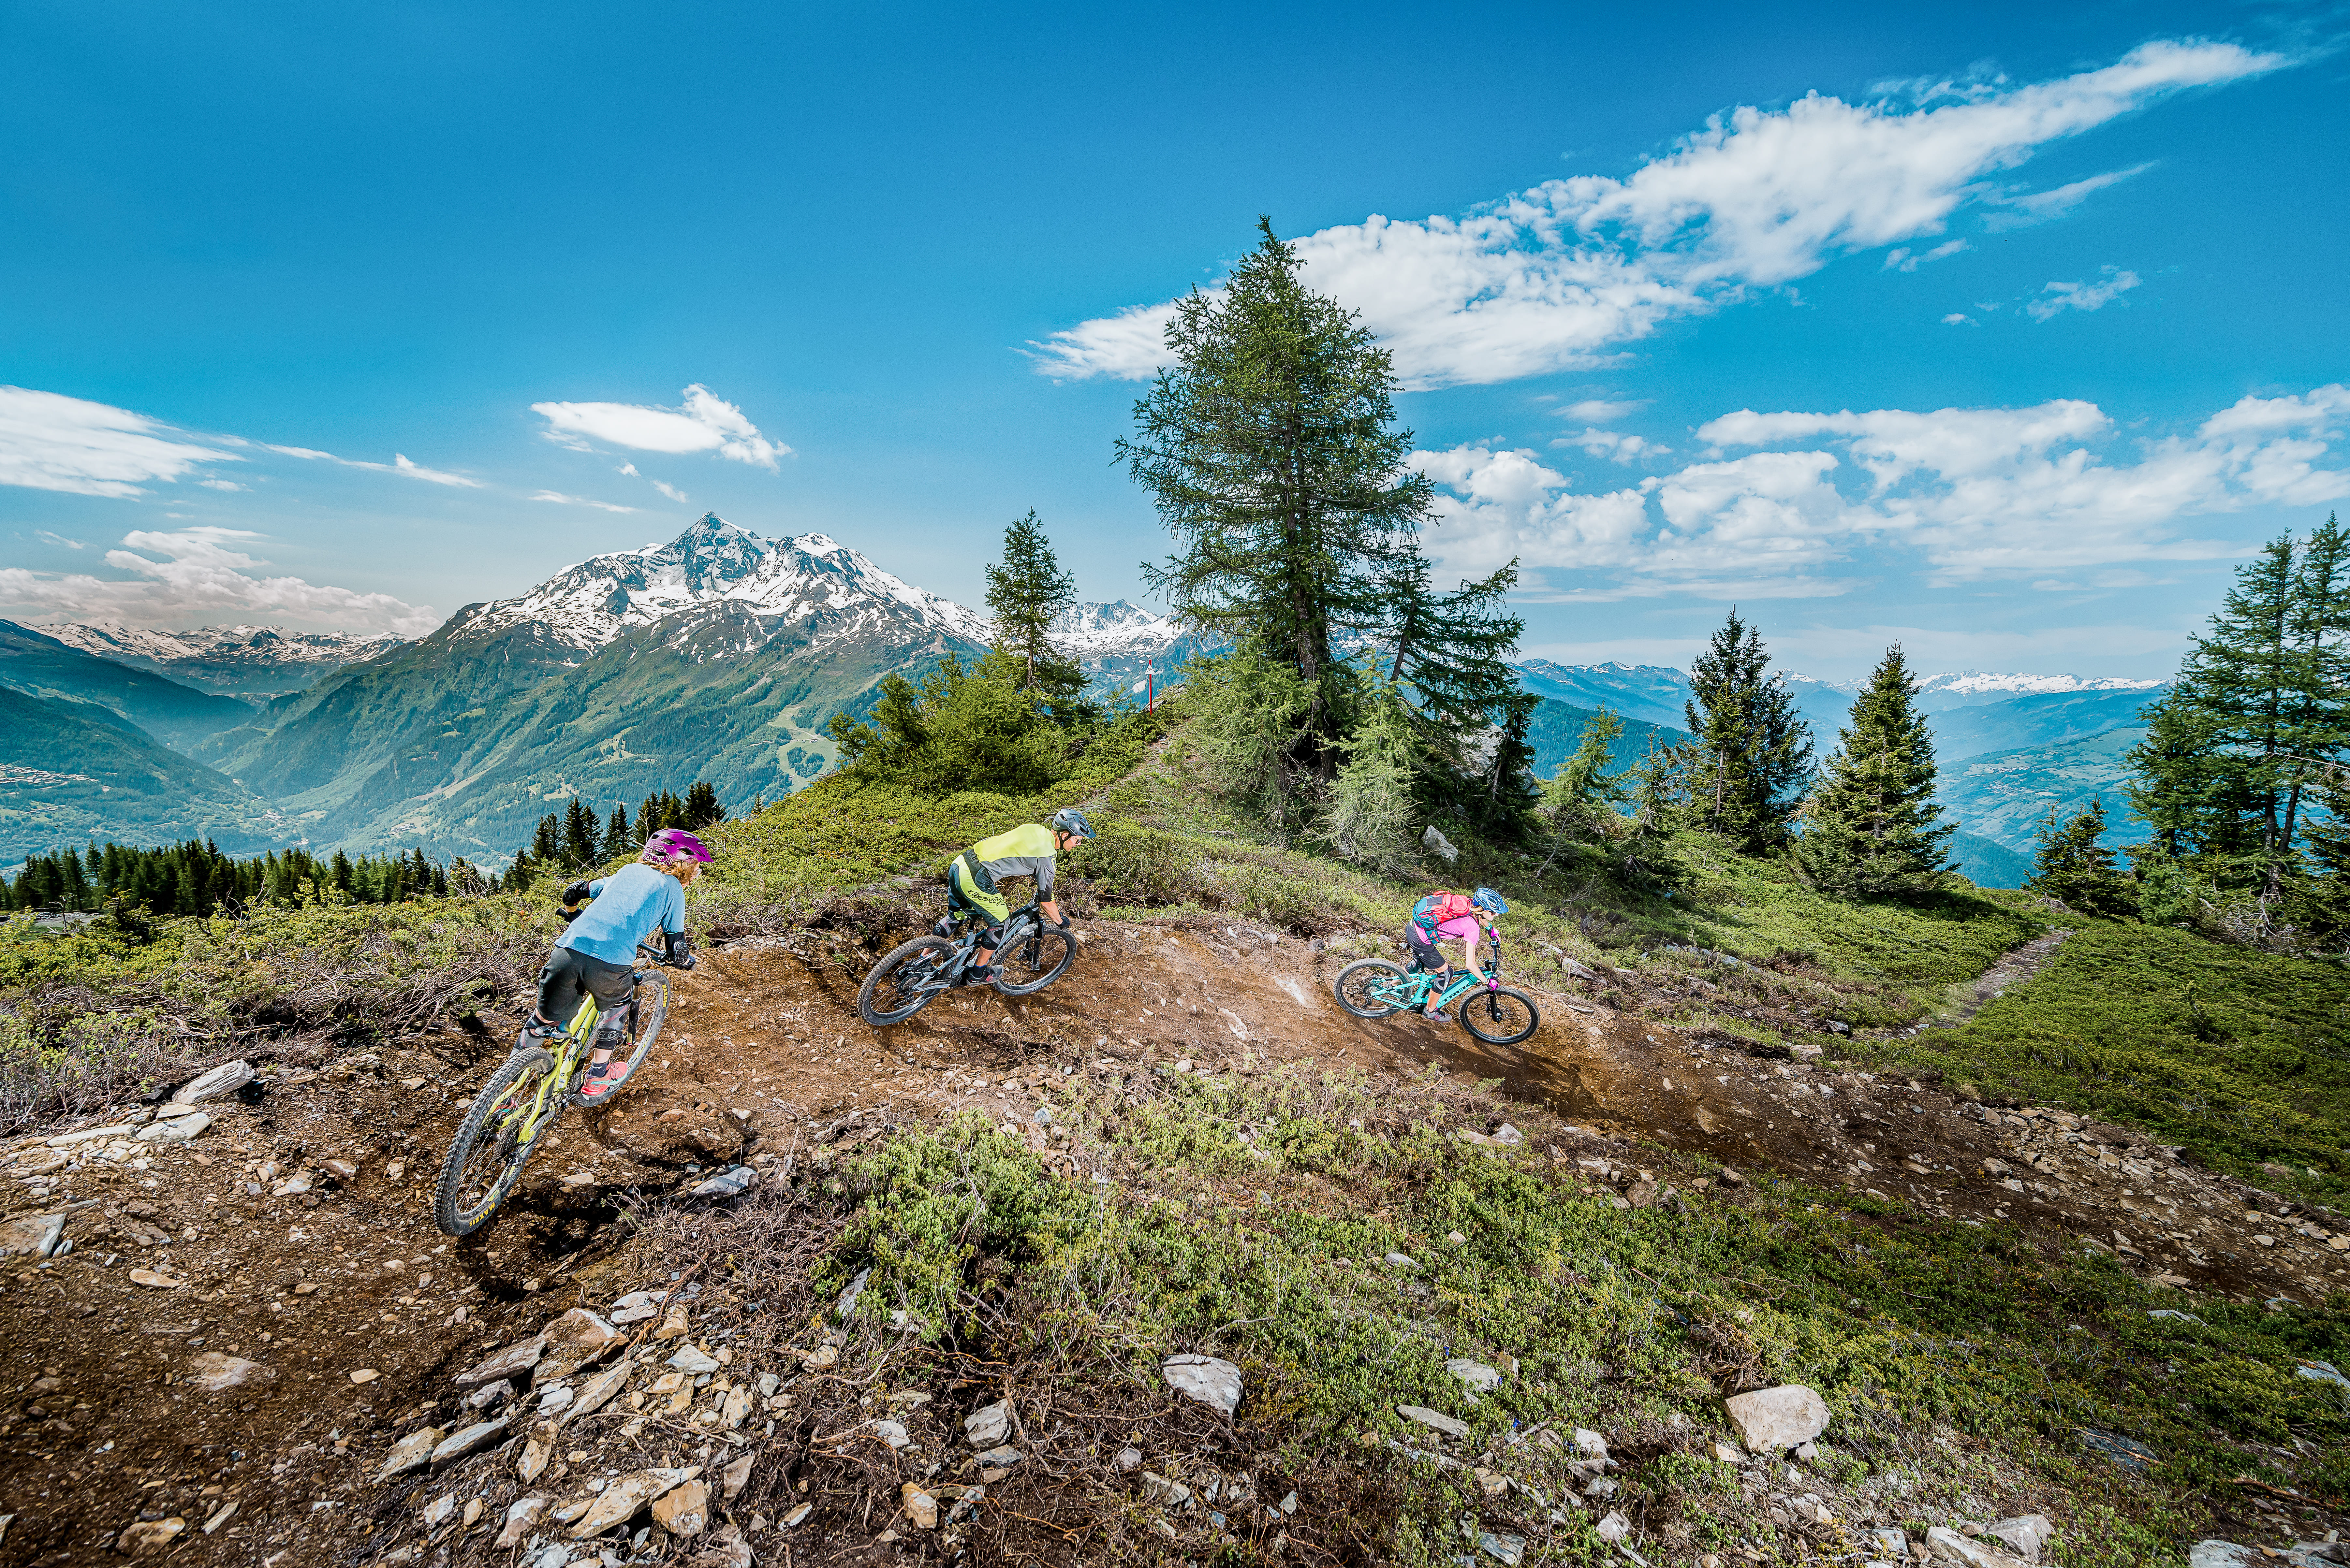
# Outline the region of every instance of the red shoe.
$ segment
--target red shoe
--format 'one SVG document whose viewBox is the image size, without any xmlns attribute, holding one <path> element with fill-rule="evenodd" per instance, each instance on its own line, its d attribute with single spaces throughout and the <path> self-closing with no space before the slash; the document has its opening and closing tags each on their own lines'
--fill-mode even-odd
<svg viewBox="0 0 2350 1568">
<path fill-rule="evenodd" d="M 632 1066 L 627 1062 L 615 1060 L 603 1064 L 590 1067 L 587 1077 L 578 1092 L 578 1097 L 585 1105 L 593 1106 L 608 1101 L 632 1074 Z"/>
</svg>

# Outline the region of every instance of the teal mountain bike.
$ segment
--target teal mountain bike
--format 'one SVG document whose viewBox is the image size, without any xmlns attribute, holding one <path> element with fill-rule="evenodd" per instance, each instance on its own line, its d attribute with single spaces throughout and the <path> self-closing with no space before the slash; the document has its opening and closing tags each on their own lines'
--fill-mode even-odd
<svg viewBox="0 0 2350 1568">
<path fill-rule="evenodd" d="M 1440 1005 L 1450 1006 L 1461 1025 L 1481 1041 L 1494 1045 L 1517 1044 L 1535 1033 L 1541 1021 L 1535 1002 L 1523 992 L 1498 984 L 1502 956 L 1496 941 L 1490 966 L 1494 983 L 1490 984 L 1469 973 L 1409 970 L 1387 960 L 1368 959 L 1351 964 L 1340 972 L 1332 989 L 1339 1003 L 1356 1016 L 1373 1020 L 1427 1007 L 1431 993 L 1440 997 Z"/>
</svg>

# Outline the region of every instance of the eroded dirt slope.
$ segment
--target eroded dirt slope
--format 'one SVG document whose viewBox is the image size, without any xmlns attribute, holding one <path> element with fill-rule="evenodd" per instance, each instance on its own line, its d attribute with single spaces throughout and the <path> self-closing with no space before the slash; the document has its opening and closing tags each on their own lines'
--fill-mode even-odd
<svg viewBox="0 0 2350 1568">
<path fill-rule="evenodd" d="M 431 1191 L 449 1136 L 503 1044 L 454 1030 L 343 1057 L 324 1071 L 274 1074 L 213 1109 L 214 1124 L 185 1146 L 103 1137 L 61 1151 L 32 1137 L 6 1150 L 5 1197 L 11 1219 L 62 1214 L 64 1254 L 0 1262 L 0 1563 L 98 1562 L 133 1522 L 183 1520 L 173 1559 L 291 1567 L 359 1559 L 370 1475 L 393 1440 L 447 1401 L 453 1374 L 571 1305 L 610 1303 L 582 1284 L 634 1194 L 670 1189 L 761 1155 L 786 1158 L 842 1130 L 980 1108 L 1047 1143 L 1032 1116 L 1042 1087 L 1072 1072 L 1115 1074 L 1176 1060 L 1222 1070 L 1302 1060 L 1379 1079 L 1437 1071 L 1492 1079 L 1593 1129 L 1977 1220 L 2011 1220 L 2051 1247 L 2089 1242 L 2200 1291 L 2315 1302 L 2350 1278 L 2341 1222 L 2190 1168 L 2134 1133 L 2045 1112 L 1991 1110 L 1925 1088 L 1700 1043 L 1586 998 L 1543 987 L 1544 1028 L 1520 1047 L 1491 1049 L 1453 1025 L 1353 1019 L 1329 995 L 1341 960 L 1311 942 L 1225 924 L 1088 925 L 1077 967 L 1045 994 L 1020 1001 L 976 992 L 943 999 L 907 1025 L 877 1033 L 855 1018 L 855 985 L 887 934 L 822 933 L 719 950 L 679 982 L 670 1029 L 644 1075 L 608 1114 L 567 1120 L 484 1243 L 453 1244 L 432 1226 Z"/>
</svg>

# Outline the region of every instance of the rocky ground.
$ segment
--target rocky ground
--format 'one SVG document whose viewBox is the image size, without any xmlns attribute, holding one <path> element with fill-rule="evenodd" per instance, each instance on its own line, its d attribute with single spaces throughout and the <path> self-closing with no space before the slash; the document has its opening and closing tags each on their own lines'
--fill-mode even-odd
<svg viewBox="0 0 2350 1568">
<path fill-rule="evenodd" d="M 455 1028 L 205 1095 L 17 1141 L 5 1156 L 0 1365 L 0 1563 L 84 1563 L 123 1551 L 276 1568 L 361 1562 L 877 1562 L 900 1554 L 1053 1561 L 1041 1547 L 1005 1548 L 1016 1511 L 1052 1530 L 1050 1471 L 1131 1493 L 1134 1557 L 1241 1541 L 1322 1562 L 1350 1501 L 1326 1478 L 1300 1502 L 1281 1475 L 1207 1459 L 1215 1412 L 1169 1386 L 1098 1422 L 1013 1401 L 1005 1434 L 963 1423 L 997 1398 L 983 1368 L 928 1387 L 858 1386 L 836 1313 L 777 1310 L 806 1282 L 779 1275 L 773 1302 L 705 1300 L 689 1259 L 758 1233 L 782 1255 L 814 1248 L 772 1200 L 691 1199 L 650 1230 L 615 1224 L 632 1205 L 747 1167 L 769 1191 L 894 1125 L 980 1108 L 1077 1170 L 1038 1108 L 1075 1077 L 1113 1084 L 1154 1067 L 1248 1074 L 1289 1061 L 1356 1068 L 1372 1082 L 1498 1078 L 1558 1165 L 1631 1207 L 1700 1183 L 1712 1160 L 1970 1221 L 2012 1221 L 2048 1248 L 2091 1246 L 2196 1293 L 2315 1303 L 2350 1282 L 2350 1223 L 2191 1165 L 2132 1131 L 2034 1106 L 2001 1107 L 1643 1020 L 1634 975 L 1557 973 L 1536 1036 L 1504 1051 L 1425 1021 L 1352 1019 L 1327 990 L 1344 958 L 1317 943 L 1201 920 L 1181 926 L 1091 924 L 1078 969 L 1037 998 L 957 995 L 884 1034 L 855 1019 L 863 950 L 828 933 L 727 947 L 680 981 L 670 1028 L 639 1081 L 605 1115 L 568 1120 L 484 1240 L 459 1245 L 433 1229 L 431 1191 L 455 1122 L 503 1044 Z M 1866 1537 L 1866 1522 L 1903 1513 L 1762 1447 L 1723 1449 L 1765 1528 L 1846 1561 L 2025 1551 L 2006 1521 L 1948 1498 L 1948 1542 Z M 1464 1453 L 1433 1428 L 1419 1459 L 1474 1470 L 1482 1486 L 1605 1512 L 1612 1464 L 1668 1451 L 1709 1454 L 1721 1434 L 1532 1433 L 1510 1452 Z M 2345 1524 L 2308 1499 L 2270 1497 L 2247 1511 L 2281 1544 Z M 1624 1546 L 1676 1563 L 1669 1542 L 1626 1537 Z M 1463 1542 L 1483 1562 L 1513 1560 L 1501 1541 Z"/>
</svg>

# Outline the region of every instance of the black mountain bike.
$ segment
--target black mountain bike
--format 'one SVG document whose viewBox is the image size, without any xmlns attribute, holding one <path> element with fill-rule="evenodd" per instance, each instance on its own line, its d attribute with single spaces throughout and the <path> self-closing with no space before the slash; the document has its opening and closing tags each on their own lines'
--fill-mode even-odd
<svg viewBox="0 0 2350 1568">
<path fill-rule="evenodd" d="M 884 1027 L 906 1021 L 935 997 L 963 983 L 980 946 L 993 946 L 998 972 L 993 986 L 1003 995 L 1021 996 L 1038 992 L 1064 973 L 1075 958 L 1077 944 L 1067 928 L 1048 923 L 1034 902 L 1009 914 L 998 935 L 984 921 L 945 916 L 928 934 L 907 941 L 882 957 L 864 981 L 858 1000 L 859 1014 L 871 1027 Z"/>
</svg>

